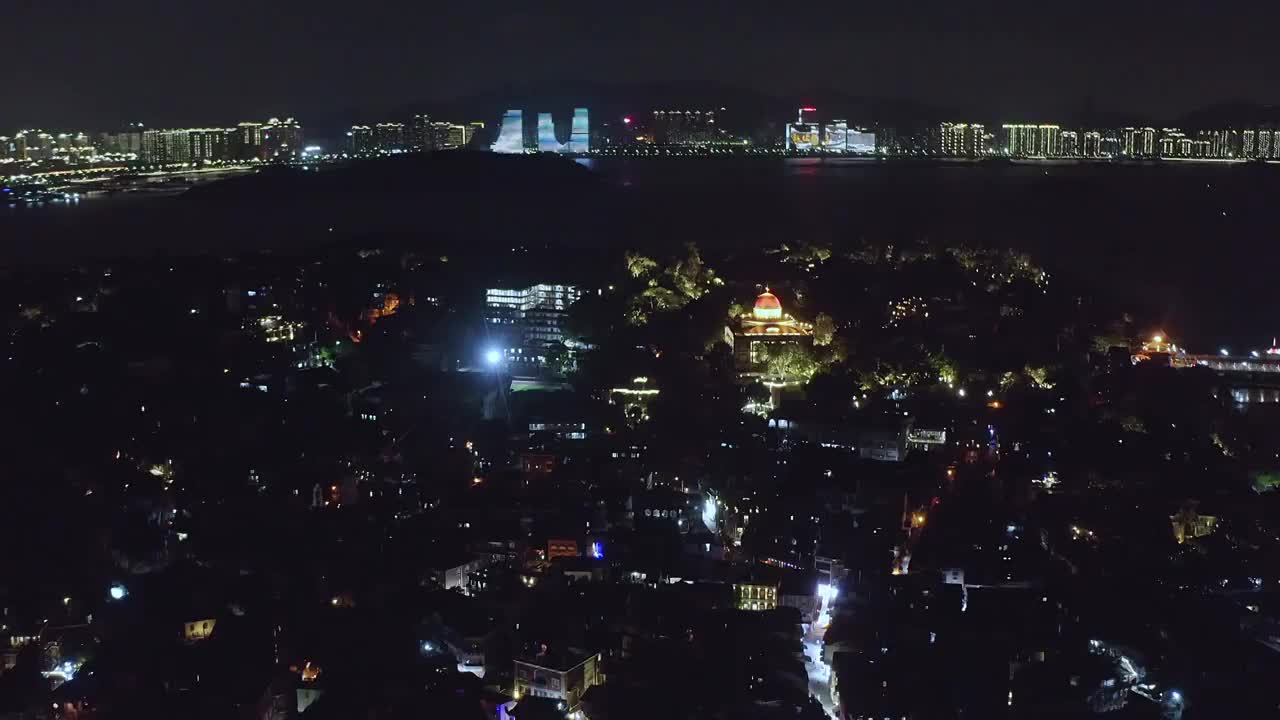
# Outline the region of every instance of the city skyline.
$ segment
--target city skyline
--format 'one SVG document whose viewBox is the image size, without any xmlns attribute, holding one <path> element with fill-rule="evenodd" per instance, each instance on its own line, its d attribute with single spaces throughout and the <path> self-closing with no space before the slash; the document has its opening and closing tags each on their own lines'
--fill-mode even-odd
<svg viewBox="0 0 1280 720">
<path fill-rule="evenodd" d="M 22 102 L 6 104 L 0 125 L 19 127 L 69 123 L 104 127 L 138 119 L 152 126 L 190 125 L 200 118 L 289 116 L 313 118 L 317 127 L 367 108 L 374 116 L 417 104 L 443 103 L 519 88 L 535 91 L 638 85 L 720 85 L 778 98 L 833 94 L 924 103 L 969 116 L 983 110 L 1030 121 L 1091 107 L 1166 119 L 1213 103 L 1242 100 L 1266 104 L 1278 101 L 1268 81 L 1277 68 L 1275 59 L 1256 52 L 1277 20 L 1274 7 L 1239 8 L 1227 3 L 1204 8 L 1109 7 L 1103 19 L 1081 10 L 1079 20 L 1032 8 L 1011 14 L 993 6 L 958 10 L 931 0 L 905 11 L 869 7 L 835 17 L 818 29 L 780 22 L 775 9 L 757 3 L 727 8 L 711 3 L 669 14 L 618 9 L 585 17 L 558 6 L 536 12 L 502 1 L 476 15 L 454 7 L 402 6 L 385 13 L 352 14 L 333 2 L 279 3 L 252 23 L 147 0 L 133 0 L 106 8 L 85 8 L 68 18 L 56 18 L 27 2 L 6 10 L 11 26 L 25 28 L 12 41 L 8 93 Z M 104 82 L 78 64 L 81 57 L 94 56 L 118 78 L 147 78 L 146 82 Z M 155 86 L 177 90 L 155 94 Z"/>
<path fill-rule="evenodd" d="M 788 720 L 1280 717 L 1280 512 L 1280 342 L 1272 265 L 1279 259 L 1280 101 L 1272 43 L 1280 7 L 946 3 L 792 6 L 753 0 L 616 4 L 271 2 L 239 6 L 153 0 L 48 5 L 12 0 L 6 9 L 5 103 L 0 103 L 0 397 L 0 532 L 0 720 L 143 720 L 154 717 L 274 720 Z"/>
</svg>

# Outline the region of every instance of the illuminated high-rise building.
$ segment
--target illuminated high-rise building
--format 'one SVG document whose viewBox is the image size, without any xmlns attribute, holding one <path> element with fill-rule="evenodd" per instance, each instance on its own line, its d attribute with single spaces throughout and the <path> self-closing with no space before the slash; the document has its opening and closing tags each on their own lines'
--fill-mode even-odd
<svg viewBox="0 0 1280 720">
<path fill-rule="evenodd" d="M 785 144 L 786 150 L 803 151 L 815 150 L 821 148 L 821 138 L 820 125 L 816 123 L 788 123 L 786 127 Z"/>
<path fill-rule="evenodd" d="M 1208 149 L 1206 157 L 1221 159 L 1227 159 L 1237 157 L 1240 153 L 1240 132 L 1233 130 L 1202 130 L 1197 135 L 1197 139 L 1208 143 Z"/>
<path fill-rule="evenodd" d="M 19 134 L 25 138 L 26 159 L 36 161 L 45 160 L 53 157 L 56 147 L 56 139 L 52 134 L 41 131 L 24 131 Z"/>
<path fill-rule="evenodd" d="M 264 159 L 284 160 L 295 159 L 301 156 L 303 145 L 303 130 L 299 123 L 292 118 L 281 119 L 271 118 L 263 129 L 263 153 Z"/>
<path fill-rule="evenodd" d="M 1064 131 L 1060 133 L 1061 141 L 1060 150 L 1059 154 L 1064 157 L 1079 157 L 1081 151 L 1079 135 L 1076 131 Z"/>
<path fill-rule="evenodd" d="M 1038 143 L 1037 138 L 1037 126 L 1031 125 L 1006 125 L 1002 126 L 1006 136 L 1006 152 L 1011 157 L 1024 157 L 1033 156 Z"/>
<path fill-rule="evenodd" d="M 154 129 L 143 132 L 140 157 L 143 162 L 162 165 L 167 164 L 186 163 L 191 161 L 191 149 L 189 131 L 181 129 L 162 130 Z"/>
<path fill-rule="evenodd" d="M 1087 131 L 1083 133 L 1082 139 L 1080 155 L 1086 158 L 1098 158 L 1103 157 L 1102 148 L 1102 138 L 1101 133 L 1094 131 Z"/>
<path fill-rule="evenodd" d="M 864 155 L 874 155 L 877 151 L 877 137 L 875 132 L 871 132 L 863 129 L 852 129 L 847 132 L 846 139 L 846 152 Z"/>
<path fill-rule="evenodd" d="M 373 141 L 376 149 L 383 152 L 387 152 L 403 150 L 405 146 L 405 127 L 403 123 L 386 122 L 376 124 L 373 129 Z"/>
<path fill-rule="evenodd" d="M 484 122 L 471 122 L 469 123 L 456 123 L 451 125 L 449 132 L 449 141 L 450 147 L 457 148 L 465 147 L 472 143 L 477 134 L 484 129 Z"/>
<path fill-rule="evenodd" d="M 985 126 L 980 124 L 944 122 L 939 126 L 938 141 L 938 154 L 945 157 L 964 157 L 973 158 L 980 157 L 984 154 L 985 144 Z"/>
<path fill-rule="evenodd" d="M 537 115 L 537 147 L 539 152 L 562 152 L 564 148 L 560 142 L 556 139 L 554 122 L 551 113 L 542 112 Z"/>
<path fill-rule="evenodd" d="M 1181 130 L 1173 128 L 1166 128 L 1161 131 L 1160 144 L 1160 158 L 1190 159 L 1207 158 L 1211 156 L 1212 142 L 1208 139 L 1194 139 L 1188 136 Z"/>
<path fill-rule="evenodd" d="M 1062 153 L 1062 140 L 1060 127 L 1052 124 L 1005 124 L 1003 128 L 1006 134 L 1006 150 L 1009 157 L 1028 158 L 1037 158 L 1060 157 Z"/>
<path fill-rule="evenodd" d="M 237 159 L 244 160 L 262 159 L 264 146 L 264 124 L 257 122 L 242 122 L 237 125 L 231 138 L 232 153 Z"/>
<path fill-rule="evenodd" d="M 433 140 L 431 128 L 431 119 L 429 115 L 423 114 L 416 114 L 413 118 L 410 127 L 410 147 L 416 151 L 424 151 L 433 149 Z"/>
<path fill-rule="evenodd" d="M 18 132 L 13 139 L 13 159 L 23 161 L 28 159 L 28 152 L 27 139 L 24 132 Z"/>
<path fill-rule="evenodd" d="M 1156 156 L 1158 148 L 1156 140 L 1156 130 L 1150 127 L 1140 128 L 1129 127 L 1124 129 L 1124 144 L 1123 153 L 1126 157 L 1135 158 L 1152 158 Z"/>
<path fill-rule="evenodd" d="M 464 124 L 444 122 L 433 122 L 430 131 L 432 148 L 439 150 L 445 150 L 461 148 L 466 146 L 471 142 L 477 131 L 483 129 L 483 123 L 474 123 Z"/>
<path fill-rule="evenodd" d="M 504 112 L 498 137 L 491 146 L 492 152 L 509 154 L 525 152 L 523 117 L 523 110 L 511 109 Z"/>
<path fill-rule="evenodd" d="M 821 142 L 823 150 L 829 152 L 844 153 L 848 151 L 848 140 L 849 132 L 847 120 L 841 119 L 823 123 Z"/>
<path fill-rule="evenodd" d="M 694 146 L 712 144 L 724 141 L 724 135 L 719 126 L 716 110 L 657 110 L 652 113 L 650 128 L 656 144 Z"/>
<path fill-rule="evenodd" d="M 347 139 L 348 149 L 351 154 L 362 155 L 372 153 L 376 148 L 373 131 L 372 127 L 365 125 L 353 125 L 347 133 Z"/>
<path fill-rule="evenodd" d="M 586 153 L 590 151 L 590 138 L 589 113 L 587 108 L 575 108 L 572 121 L 568 146 L 568 151 L 574 153 Z"/>
<path fill-rule="evenodd" d="M 229 150 L 229 136 L 236 131 L 220 128 L 201 128 L 187 130 L 190 149 L 188 154 L 192 162 L 224 161 L 231 158 Z"/>
<path fill-rule="evenodd" d="M 1107 157 L 1114 158 L 1123 156 L 1124 144 L 1124 131 L 1117 129 L 1103 131 L 1101 135 L 1100 146 L 1100 151 L 1101 157 Z"/>
<path fill-rule="evenodd" d="M 587 108 L 575 108 L 570 127 L 566 129 L 561 125 L 558 132 L 553 114 L 548 112 L 536 113 L 536 123 L 525 123 L 523 110 L 509 109 L 504 114 L 497 138 L 489 147 L 495 153 L 521 153 L 530 151 L 562 153 L 569 152 L 587 152 L 590 147 L 589 114 Z M 471 123 L 465 127 L 462 144 L 469 142 L 476 132 L 484 127 L 483 123 Z"/>
<path fill-rule="evenodd" d="M 103 153 L 116 154 L 126 154 L 141 155 L 141 150 L 143 127 L 139 124 L 133 124 L 121 132 L 100 133 L 97 138 L 98 150 Z"/>
<path fill-rule="evenodd" d="M 450 126 L 448 140 L 450 148 L 458 148 L 465 147 L 468 143 L 472 135 L 472 131 L 469 125 L 455 123 Z"/>
<path fill-rule="evenodd" d="M 453 142 L 454 132 L 452 123 L 438 121 L 431 123 L 431 146 L 436 150 L 442 150 L 453 149 L 457 147 Z"/>
</svg>

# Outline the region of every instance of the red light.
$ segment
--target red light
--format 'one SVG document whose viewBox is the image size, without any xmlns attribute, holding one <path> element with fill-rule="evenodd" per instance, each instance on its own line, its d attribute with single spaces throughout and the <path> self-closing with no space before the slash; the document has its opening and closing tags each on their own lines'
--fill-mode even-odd
<svg viewBox="0 0 1280 720">
<path fill-rule="evenodd" d="M 803 112 L 816 112 L 816 108 L 807 106 L 799 109 Z"/>
<path fill-rule="evenodd" d="M 631 116 L 627 116 L 623 118 L 624 125 L 625 124 L 631 124 L 633 120 Z"/>
</svg>

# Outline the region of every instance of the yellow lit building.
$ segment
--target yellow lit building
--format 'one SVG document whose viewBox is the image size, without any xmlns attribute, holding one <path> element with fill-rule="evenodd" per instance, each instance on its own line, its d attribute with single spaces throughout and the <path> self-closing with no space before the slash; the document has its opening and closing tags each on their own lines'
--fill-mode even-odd
<svg viewBox="0 0 1280 720">
<path fill-rule="evenodd" d="M 772 610 L 778 608 L 778 583 L 738 583 L 733 585 L 738 609 L 755 611 Z"/>
<path fill-rule="evenodd" d="M 212 635 L 216 624 L 216 619 L 209 618 L 200 620 L 184 623 L 184 640 L 187 642 L 196 642 L 206 639 Z"/>
<path fill-rule="evenodd" d="M 1170 516 L 1175 539 L 1180 545 L 1188 540 L 1207 536 L 1213 533 L 1218 523 L 1218 517 L 1199 514 L 1194 504 L 1185 507 L 1176 514 Z"/>
</svg>

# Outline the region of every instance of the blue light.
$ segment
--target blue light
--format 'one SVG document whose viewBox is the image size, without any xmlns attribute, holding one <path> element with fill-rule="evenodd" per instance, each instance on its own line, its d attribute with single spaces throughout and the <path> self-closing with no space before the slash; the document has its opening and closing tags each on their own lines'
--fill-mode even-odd
<svg viewBox="0 0 1280 720">
<path fill-rule="evenodd" d="M 494 366 L 498 365 L 501 361 L 502 355 L 500 351 L 496 349 L 491 349 L 485 352 L 485 360 L 489 365 Z"/>
<path fill-rule="evenodd" d="M 595 540 L 590 547 L 590 554 L 593 559 L 603 559 L 604 556 L 602 544 Z"/>
<path fill-rule="evenodd" d="M 109 587 L 109 595 L 114 600 L 122 600 L 127 594 L 127 589 L 122 585 L 116 584 Z"/>
</svg>

